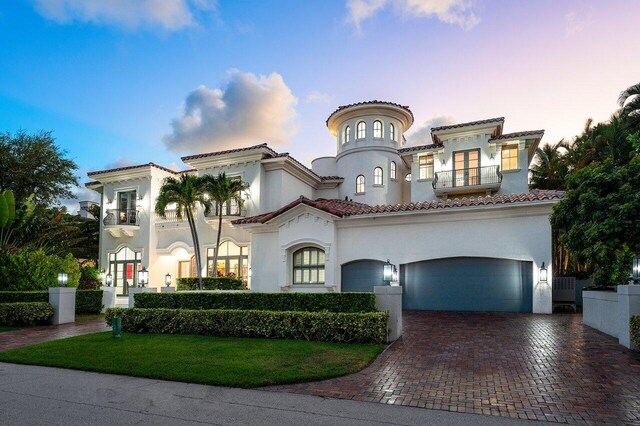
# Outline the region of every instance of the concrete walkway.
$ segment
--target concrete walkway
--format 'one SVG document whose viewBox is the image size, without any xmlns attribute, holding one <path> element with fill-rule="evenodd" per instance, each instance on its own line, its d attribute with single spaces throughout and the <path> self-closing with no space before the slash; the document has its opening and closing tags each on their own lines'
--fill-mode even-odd
<svg viewBox="0 0 640 426">
<path fill-rule="evenodd" d="M 9 331 L 0 333 L 0 352 L 19 347 L 54 340 L 86 334 L 88 334 L 110 330 L 103 319 L 98 320 L 81 323 L 72 323 L 60 325 L 48 325 L 33 327 L 29 327 L 13 331 Z"/>
<path fill-rule="evenodd" d="M 479 415 L 455 413 L 389 405 L 256 390 L 246 390 L 207 386 L 51 368 L 0 363 L 0 416 L 2 425 L 123 425 L 127 424 L 156 425 L 225 424 L 270 425 L 420 425 L 427 424 L 450 425 L 531 425 L 537 423 Z"/>
</svg>

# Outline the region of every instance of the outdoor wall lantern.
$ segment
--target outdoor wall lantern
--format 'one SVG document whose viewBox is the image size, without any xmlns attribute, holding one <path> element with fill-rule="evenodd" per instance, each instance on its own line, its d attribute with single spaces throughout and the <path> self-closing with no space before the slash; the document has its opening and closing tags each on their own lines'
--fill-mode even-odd
<svg viewBox="0 0 640 426">
<path fill-rule="evenodd" d="M 107 286 L 107 287 L 111 287 L 112 281 L 113 278 L 111 273 L 107 273 L 105 277 L 105 282 Z"/>
<path fill-rule="evenodd" d="M 172 278 L 170 274 L 168 272 L 165 276 L 165 283 L 166 287 L 170 287 L 172 282 Z"/>
<path fill-rule="evenodd" d="M 58 285 L 61 287 L 66 287 L 68 282 L 68 274 L 64 272 L 60 272 L 59 274 L 58 272 Z"/>
<path fill-rule="evenodd" d="M 543 282 L 547 282 L 548 278 L 547 271 L 547 267 L 545 266 L 545 262 L 543 262 L 541 267 L 540 268 L 540 281 Z"/>
<path fill-rule="evenodd" d="M 389 259 L 387 259 L 383 266 L 383 278 L 384 284 L 389 285 L 390 285 L 390 283 L 393 279 L 393 266 L 395 266 L 391 264 Z"/>
<path fill-rule="evenodd" d="M 392 277 L 392 281 L 394 282 L 398 282 L 398 270 L 396 265 L 394 265 L 393 268 Z"/>
<path fill-rule="evenodd" d="M 138 283 L 139 287 L 143 287 L 144 288 L 148 283 L 148 272 L 145 266 L 142 269 L 138 271 Z"/>
<path fill-rule="evenodd" d="M 640 256 L 636 256 L 633 260 L 632 277 L 634 281 L 634 282 L 638 282 L 640 279 Z"/>
</svg>

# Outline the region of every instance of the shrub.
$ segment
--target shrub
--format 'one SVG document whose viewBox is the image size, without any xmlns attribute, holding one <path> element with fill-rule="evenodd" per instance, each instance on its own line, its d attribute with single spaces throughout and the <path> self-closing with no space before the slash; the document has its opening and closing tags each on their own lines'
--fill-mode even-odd
<svg viewBox="0 0 640 426">
<path fill-rule="evenodd" d="M 246 284 L 240 279 L 229 277 L 203 277 L 203 290 L 242 290 L 246 289 Z M 177 278 L 177 290 L 199 290 L 199 282 L 198 278 Z"/>
<path fill-rule="evenodd" d="M 134 296 L 136 307 L 145 308 L 190 309 L 222 309 L 245 310 L 288 311 L 298 311 L 317 312 L 322 311 L 351 313 L 356 312 L 375 312 L 375 295 L 371 293 L 262 293 L 253 292 L 233 293 L 212 293 L 194 292 L 192 293 L 139 293 Z"/>
<path fill-rule="evenodd" d="M 113 317 L 120 317 L 122 321 L 122 330 L 128 332 L 140 332 L 215 336 L 228 337 L 254 337 L 342 342 L 382 343 L 386 340 L 387 322 L 387 314 L 382 312 L 356 313 L 302 312 L 284 312 L 249 310 L 200 310 L 121 308 L 109 308 L 106 317 L 107 323 L 111 326 Z"/>
<path fill-rule="evenodd" d="M 75 310 L 76 314 L 99 314 L 101 311 L 103 306 L 102 302 L 103 298 L 103 290 L 78 290 L 76 293 L 76 297 Z"/>
<path fill-rule="evenodd" d="M 15 303 L 6 303 L 0 304 L 0 325 L 7 326 L 19 326 L 32 325 L 46 321 L 53 315 L 53 308 L 51 304 L 43 302 L 19 302 Z"/>
<path fill-rule="evenodd" d="M 43 290 L 58 286 L 57 277 L 59 272 L 66 272 L 68 276 L 68 287 L 78 287 L 80 272 L 77 260 L 69 253 L 64 258 L 56 255 L 48 255 L 43 249 L 37 250 L 24 250 L 17 252 L 0 252 L 0 290 L 20 291 Z"/>
<path fill-rule="evenodd" d="M 630 328 L 631 340 L 634 345 L 635 345 L 636 349 L 640 350 L 640 316 L 632 316 L 630 319 Z"/>
<path fill-rule="evenodd" d="M 5 303 L 28 302 L 49 302 L 49 295 L 48 291 L 30 291 L 26 292 L 10 291 L 0 291 L 0 304 Z"/>
<path fill-rule="evenodd" d="M 80 279 L 79 280 L 78 289 L 87 290 L 95 290 L 99 289 L 102 284 L 100 277 L 100 272 L 97 268 L 86 266 L 81 269 Z"/>
</svg>

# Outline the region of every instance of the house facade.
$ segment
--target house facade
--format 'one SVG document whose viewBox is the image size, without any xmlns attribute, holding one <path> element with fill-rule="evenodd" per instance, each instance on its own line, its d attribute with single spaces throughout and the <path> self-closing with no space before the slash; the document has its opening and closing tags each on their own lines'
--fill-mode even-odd
<svg viewBox="0 0 640 426">
<path fill-rule="evenodd" d="M 213 265 L 218 220 L 198 211 L 197 224 L 203 259 L 203 275 L 232 274 L 244 277 L 252 291 L 371 291 L 373 286 L 383 284 L 383 265 L 387 260 L 398 268 L 397 284 L 403 286 L 404 309 L 499 311 L 551 313 L 551 230 L 549 219 L 553 206 L 563 195 L 558 191 L 528 190 L 528 169 L 544 131 L 503 132 L 504 117 L 432 128 L 430 145 L 406 147 L 404 135 L 415 119 L 408 107 L 388 102 L 373 101 L 341 106 L 325 122 L 336 143 L 336 156 L 316 158 L 308 168 L 286 153 L 277 153 L 266 144 L 182 157 L 190 169 L 179 173 L 225 175 L 248 183 L 242 208 L 234 204 L 223 206 L 224 217 L 217 265 Z M 178 173 L 150 162 L 143 165 L 93 172 L 87 186 L 101 193 L 101 216 L 100 265 L 111 274 L 120 294 L 127 294 L 128 287 L 137 285 L 135 271 L 144 266 L 149 270 L 151 286 L 162 286 L 166 273 L 175 278 L 196 276 L 193 245 L 187 224 L 169 210 L 165 218 L 154 215 L 154 203 L 164 179 Z M 549 272 L 546 282 L 541 276 L 543 262 Z"/>
</svg>

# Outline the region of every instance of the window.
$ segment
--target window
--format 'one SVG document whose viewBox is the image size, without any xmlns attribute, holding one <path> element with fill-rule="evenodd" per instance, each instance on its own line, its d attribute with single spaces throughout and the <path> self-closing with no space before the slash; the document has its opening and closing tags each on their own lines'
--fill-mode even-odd
<svg viewBox="0 0 640 426">
<path fill-rule="evenodd" d="M 363 175 L 359 175 L 356 179 L 356 193 L 359 194 L 363 194 L 365 191 L 365 178 Z"/>
<path fill-rule="evenodd" d="M 390 178 L 394 180 L 397 179 L 397 166 L 395 162 L 393 161 L 392 160 L 390 167 Z"/>
<path fill-rule="evenodd" d="M 373 124 L 373 137 L 376 138 L 381 139 L 383 136 L 382 126 L 382 122 L 378 120 L 375 120 Z"/>
<path fill-rule="evenodd" d="M 350 126 L 347 125 L 344 130 L 343 139 L 343 143 L 347 143 L 350 142 Z"/>
<path fill-rule="evenodd" d="M 376 167 L 374 170 L 374 185 L 383 185 L 383 169 L 380 167 Z"/>
<path fill-rule="evenodd" d="M 427 155 L 419 157 L 419 179 L 432 179 L 434 176 L 434 159 L 433 155 Z"/>
<path fill-rule="evenodd" d="M 109 253 L 109 272 L 112 276 L 112 280 L 113 286 L 118 288 L 118 295 L 128 295 L 128 288 L 137 286 L 137 271 L 142 269 L 141 260 L 141 252 L 136 252 L 126 247 L 122 247 L 117 253 Z"/>
<path fill-rule="evenodd" d="M 214 275 L 213 261 L 215 248 L 207 248 L 207 276 L 225 276 L 232 275 L 236 277 L 248 277 L 248 248 L 239 246 L 230 241 L 227 241 L 220 244 L 219 253 L 217 260 L 216 274 Z"/>
<path fill-rule="evenodd" d="M 510 145 L 502 148 L 502 154 L 501 166 L 502 170 L 513 170 L 518 168 L 518 145 Z"/>
<path fill-rule="evenodd" d="M 395 141 L 395 128 L 394 124 L 391 123 L 390 125 L 389 132 L 389 137 L 391 141 Z"/>
<path fill-rule="evenodd" d="M 409 173 L 405 175 L 405 181 L 410 182 L 411 182 L 412 178 L 412 174 L 410 173 Z"/>
<path fill-rule="evenodd" d="M 293 284 L 325 284 L 325 252 L 320 249 L 312 247 L 308 247 L 297 250 L 293 254 Z"/>
<path fill-rule="evenodd" d="M 366 135 L 366 125 L 364 121 L 360 121 L 357 125 L 357 139 L 365 139 Z"/>
<path fill-rule="evenodd" d="M 131 190 L 133 191 L 118 192 L 118 204 L 117 223 L 124 225 L 137 225 L 137 211 L 136 207 L 137 195 L 135 190 Z"/>
</svg>

